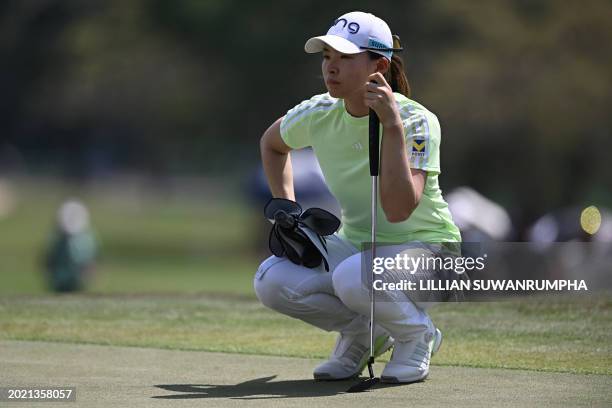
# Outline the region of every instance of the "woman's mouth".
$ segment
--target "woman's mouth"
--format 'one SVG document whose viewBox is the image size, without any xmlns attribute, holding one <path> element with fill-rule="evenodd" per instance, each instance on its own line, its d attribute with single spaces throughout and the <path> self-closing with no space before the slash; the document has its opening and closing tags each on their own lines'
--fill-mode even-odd
<svg viewBox="0 0 612 408">
<path fill-rule="evenodd" d="M 327 81 L 327 85 L 332 86 L 336 86 L 340 85 L 340 82 L 335 80 L 329 79 Z"/>
</svg>

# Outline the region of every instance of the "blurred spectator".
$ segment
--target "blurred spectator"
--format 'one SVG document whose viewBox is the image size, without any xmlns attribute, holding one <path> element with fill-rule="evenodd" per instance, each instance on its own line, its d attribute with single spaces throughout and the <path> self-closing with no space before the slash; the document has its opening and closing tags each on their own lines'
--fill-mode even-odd
<svg viewBox="0 0 612 408">
<path fill-rule="evenodd" d="M 547 261 L 547 275 L 554 278 L 579 279 L 588 279 L 591 284 L 596 283 L 599 288 L 610 288 L 611 281 L 610 276 L 612 269 L 612 212 L 606 209 L 599 209 L 601 220 L 596 232 L 592 235 L 586 232 L 581 224 L 581 217 L 582 207 L 566 207 L 549 212 L 535 221 L 528 231 L 528 239 L 532 250 L 543 255 Z"/>
<path fill-rule="evenodd" d="M 507 212 L 503 207 L 480 194 L 476 191 L 469 187 L 458 187 L 446 196 L 447 201 L 455 223 L 460 228 L 463 241 L 468 242 L 503 241 L 509 239 L 512 232 L 512 223 L 510 217 Z"/>
<path fill-rule="evenodd" d="M 601 219 L 601 223 L 595 234 L 591 235 L 584 231 L 580 221 L 582 208 L 578 207 L 567 207 L 550 212 L 537 219 L 529 229 L 528 234 L 528 241 L 534 243 L 540 247 L 546 247 L 550 244 L 556 242 L 583 241 L 608 242 L 612 242 L 612 212 L 606 209 L 600 209 Z"/>
<path fill-rule="evenodd" d="M 455 223 L 461 231 L 462 241 L 461 247 L 462 255 L 476 258 L 485 254 L 489 257 L 486 270 L 480 272 L 474 271 L 469 275 L 473 279 L 477 279 L 495 276 L 499 278 L 508 278 L 516 274 L 514 268 L 510 267 L 507 260 L 511 257 L 512 249 L 503 243 L 511 239 L 513 231 L 513 226 L 509 214 L 502 206 L 487 198 L 470 187 L 463 186 L 455 189 L 445 196 Z"/>
<path fill-rule="evenodd" d="M 58 211 L 56 228 L 51 240 L 46 258 L 46 269 L 48 281 L 52 290 L 56 292 L 70 292 L 82 290 L 86 287 L 94 267 L 97 246 L 95 238 L 90 226 L 89 212 L 83 204 L 76 200 L 70 200 L 63 203 Z"/>
</svg>

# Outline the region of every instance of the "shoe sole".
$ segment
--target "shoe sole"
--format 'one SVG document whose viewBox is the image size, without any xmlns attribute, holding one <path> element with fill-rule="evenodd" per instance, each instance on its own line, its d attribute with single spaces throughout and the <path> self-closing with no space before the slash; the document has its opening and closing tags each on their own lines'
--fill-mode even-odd
<svg viewBox="0 0 612 408">
<path fill-rule="evenodd" d="M 385 376 L 381 376 L 381 382 L 385 383 L 398 384 L 405 384 L 417 382 L 422 381 L 426 379 L 428 375 L 428 370 L 424 375 L 420 375 L 415 377 L 402 378 L 401 381 L 399 378 L 395 377 Z"/>
<path fill-rule="evenodd" d="M 369 357 L 369 352 L 364 361 L 361 365 L 358 371 L 353 374 L 349 376 L 340 378 L 331 376 L 330 374 L 324 373 L 314 373 L 313 376 L 315 381 L 339 381 L 351 379 L 359 377 L 365 368 L 367 364 Z M 383 354 L 390 349 L 393 345 L 393 339 L 389 336 L 380 336 L 376 341 L 374 346 L 375 350 L 375 358 Z"/>
</svg>

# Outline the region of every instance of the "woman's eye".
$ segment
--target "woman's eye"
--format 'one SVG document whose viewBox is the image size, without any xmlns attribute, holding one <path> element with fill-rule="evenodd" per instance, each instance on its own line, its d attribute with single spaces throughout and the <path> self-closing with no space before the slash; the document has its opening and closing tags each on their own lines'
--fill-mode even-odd
<svg viewBox="0 0 612 408">
<path fill-rule="evenodd" d="M 330 58 L 329 56 L 325 55 L 324 54 L 323 59 L 327 59 L 326 60 Z"/>
</svg>

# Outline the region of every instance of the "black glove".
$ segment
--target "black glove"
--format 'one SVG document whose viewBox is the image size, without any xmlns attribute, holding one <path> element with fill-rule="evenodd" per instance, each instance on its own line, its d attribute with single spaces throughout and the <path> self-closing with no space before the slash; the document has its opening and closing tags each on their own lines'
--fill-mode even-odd
<svg viewBox="0 0 612 408">
<path fill-rule="evenodd" d="M 325 237 L 332 234 L 340 227 L 340 220 L 328 211 L 318 208 L 310 208 L 303 212 L 301 206 L 296 202 L 287 199 L 273 198 L 264 206 L 264 214 L 273 224 L 269 237 L 269 247 L 272 253 L 278 257 L 286 256 L 293 263 L 311 268 L 318 267 L 323 261 L 326 271 L 329 271 L 328 255 Z"/>
</svg>

